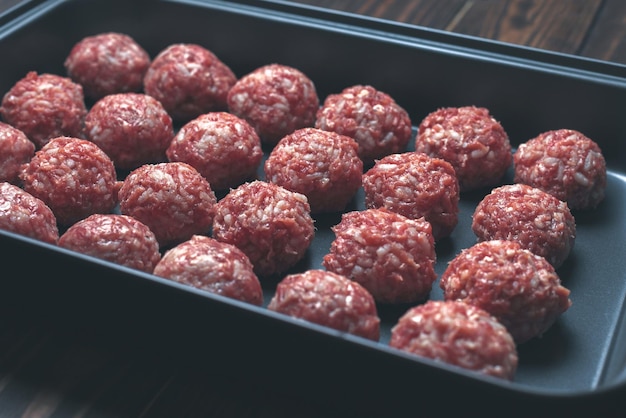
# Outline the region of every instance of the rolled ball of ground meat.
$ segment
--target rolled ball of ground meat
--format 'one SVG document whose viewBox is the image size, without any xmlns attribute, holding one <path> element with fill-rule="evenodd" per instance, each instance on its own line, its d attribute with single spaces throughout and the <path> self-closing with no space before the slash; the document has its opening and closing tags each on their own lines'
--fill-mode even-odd
<svg viewBox="0 0 626 418">
<path fill-rule="evenodd" d="M 302 128 L 282 138 L 271 152 L 265 163 L 264 168 L 266 180 L 307 196 L 312 213 L 333 212 L 343 211 L 361 186 L 361 180 L 363 172 L 363 164 L 358 155 L 357 150 L 358 146 L 352 138 L 332 132 L 325 131 L 313 128 Z"/>
<path fill-rule="evenodd" d="M 505 326 L 518 344 L 540 336 L 550 328 L 559 316 L 570 307 L 569 290 L 563 286 L 552 265 L 544 258 L 524 249 L 518 243 L 511 241 L 493 240 L 481 242 L 461 251 L 449 264 L 440 279 L 440 286 L 443 290 L 445 300 L 457 300 L 478 306 L 493 315 Z"/>
<path fill-rule="evenodd" d="M 576 225 L 575 220 L 566 203 L 540 189 L 522 184 L 500 186 L 494 189 L 479 202 L 473 214 L 472 223 L 472 229 L 480 241 L 497 240 L 508 240 L 517 242 L 523 247 L 545 258 L 557 269 L 568 256 L 575 243 L 576 231 Z"/>
<path fill-rule="evenodd" d="M 428 298 L 433 283 L 437 278 L 434 268 L 436 259 L 435 246 L 431 225 L 423 219 L 415 220 L 407 218 L 402 215 L 382 209 L 368 209 L 361 211 L 346 212 L 339 223 L 332 228 L 335 238 L 331 245 L 329 253 L 323 257 L 323 265 L 328 270 L 345 276 L 363 285 L 373 296 L 378 303 L 405 303 L 420 302 Z"/>
<path fill-rule="evenodd" d="M 19 180 L 19 173 L 22 165 L 28 162 L 34 156 L 35 150 L 35 146 L 23 132 L 5 123 L 0 122 L 0 157 L 0 182 L 8 182 L 14 184 L 18 184 Z"/>
<path fill-rule="evenodd" d="M 398 321 L 392 330 L 390 346 L 413 354 L 507 380 L 513 380 L 518 366 L 518 356 L 515 343 L 506 328 L 494 317 L 479 307 L 456 301 L 433 301 L 409 309 Z"/>
<path fill-rule="evenodd" d="M 598 144 L 580 132 L 569 129 L 560 129 L 542 133 L 536 137 L 520 145 L 514 154 L 514 182 L 527 184 L 541 189 L 568 203 L 569 207 L 573 210 L 585 210 L 595 208 L 604 199 L 607 179 L 605 159 Z"/>
<path fill-rule="evenodd" d="M 259 279 L 254 273 L 252 264 L 245 254 L 233 245 L 220 242 L 207 236 L 195 235 L 188 240 L 168 250 L 154 269 L 154 274 L 186 285 L 226 297 L 261 306 L 263 301 L 263 293 Z"/>
<path fill-rule="evenodd" d="M 380 322 L 374 300 L 367 290 L 357 283 L 343 276 L 334 273 L 321 270 L 309 270 L 304 272 L 286 276 L 277 286 L 275 294 L 269 304 L 268 309 L 341 331 L 360 336 L 375 341 L 379 340 L 380 328 Z"/>
</svg>

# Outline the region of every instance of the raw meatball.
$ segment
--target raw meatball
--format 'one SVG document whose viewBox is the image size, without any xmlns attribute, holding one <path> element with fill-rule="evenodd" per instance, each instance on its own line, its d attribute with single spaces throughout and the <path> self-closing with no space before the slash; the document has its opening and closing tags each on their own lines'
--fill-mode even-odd
<svg viewBox="0 0 626 418">
<path fill-rule="evenodd" d="M 198 170 L 209 182 L 214 190 L 225 190 L 238 186 L 245 181 L 252 179 L 255 175 L 263 157 L 260 140 L 255 130 L 244 120 L 226 112 L 211 112 L 199 116 L 182 127 L 171 142 L 166 152 L 169 161 L 179 161 L 188 163 Z"/>
<path fill-rule="evenodd" d="M 515 343 L 507 329 L 491 315 L 479 307 L 456 301 L 429 301 L 424 304 L 409 309 L 398 321 L 392 329 L 390 346 L 407 352 L 492 376 L 513 381 L 518 365 L 518 356 Z"/>
<path fill-rule="evenodd" d="M 164 49 L 154 58 L 144 78 L 144 92 L 158 99 L 175 121 L 188 121 L 210 111 L 227 110 L 226 99 L 228 92 L 237 80 L 235 75 L 228 66 L 217 57 L 214 53 L 199 45 L 193 44 L 173 44 Z"/>
<path fill-rule="evenodd" d="M 81 84 L 86 96 L 96 100 L 110 94 L 129 92 L 137 92 L 142 89 L 144 76 L 150 64 L 150 58 L 147 52 L 132 38 L 127 34 L 109 32 L 86 37 L 74 45 L 64 63 L 68 76 L 77 83 Z"/>
<path fill-rule="evenodd" d="M 0 108 L 0 113 L 6 122 L 25 133 L 30 140 L 39 148 L 46 144 L 51 138 L 62 136 L 82 138 L 84 131 L 84 119 L 87 113 L 87 109 L 85 105 L 82 87 L 68 78 L 52 74 L 41 74 L 31 71 L 14 85 L 4 96 Z"/>
<path fill-rule="evenodd" d="M 22 165 L 28 162 L 34 156 L 35 150 L 35 145 L 27 137 L 23 132 L 7 124 L 0 122 L 0 182 L 8 182 L 16 185 L 19 181 L 18 176 Z"/>
<path fill-rule="evenodd" d="M 269 276 L 286 271 L 303 258 L 314 237 L 314 224 L 306 196 L 271 183 L 260 181 L 253 181 L 242 185 L 231 191 L 216 205 L 213 226 L 213 237 L 220 241 L 235 245 L 247 255 L 253 264 L 255 273 L 260 276 Z"/>
<path fill-rule="evenodd" d="M 359 157 L 367 164 L 387 155 L 404 151 L 411 138 L 412 126 L 408 113 L 400 106 L 394 100 L 391 96 L 368 85 L 356 85 L 344 89 L 341 93 L 329 95 L 316 115 L 315 127 L 325 130 L 332 131 L 354 138 L 358 144 Z"/>
<path fill-rule="evenodd" d="M 502 186 L 493 190 L 478 204 L 473 215 L 472 229 L 480 241 L 486 241 L 495 239 L 516 241 L 523 247 L 545 258 L 557 269 L 568 256 L 574 245 L 576 233 L 576 223 L 566 203 L 539 189 L 521 184 Z"/>
<path fill-rule="evenodd" d="M 373 340 L 378 342 L 380 330 L 380 322 L 374 300 L 367 290 L 357 283 L 343 276 L 334 273 L 321 270 L 309 270 L 304 272 L 286 276 L 277 286 L 275 294 L 269 304 L 268 309 L 318 324 Z"/>
<path fill-rule="evenodd" d="M 174 136 L 173 124 L 172 120 L 159 101 L 148 95 L 137 93 L 120 93 L 106 96 L 95 103 L 86 116 L 85 123 L 87 139 L 95 143 L 109 155 L 118 169 L 129 170 L 136 168 L 144 164 L 162 162 L 166 160 L 165 152 Z"/>
<path fill-rule="evenodd" d="M 17 186 L 6 182 L 0 182 L 0 229 L 37 239 L 50 244 L 56 244 L 59 237 L 56 219 L 51 209 L 41 200 L 33 196 Z"/>
<path fill-rule="evenodd" d="M 204 234 L 209 232 L 213 220 L 214 208 L 216 197 L 207 180 L 189 164 L 178 162 L 169 163 L 147 164 L 135 169 L 126 177 L 119 191 L 120 209 L 121 213 L 134 217 L 149 227 L 156 236 L 161 247 L 177 244 L 189 239 L 196 234 Z"/>
<path fill-rule="evenodd" d="M 72 225 L 59 238 L 58 245 L 71 250 L 145 272 L 151 273 L 161 257 L 158 243 L 154 234 L 147 226 L 136 219 L 129 216 L 116 214 L 94 214 Z"/>
<path fill-rule="evenodd" d="M 436 257 L 434 240 L 431 225 L 423 219 L 413 220 L 396 213 L 381 209 L 368 209 L 361 211 L 349 212 L 343 215 L 340 223 L 332 228 L 336 236 L 331 245 L 330 251 L 323 259 L 323 265 L 328 270 L 345 276 L 363 285 L 373 296 L 378 303 L 405 303 L 420 302 L 428 298 L 433 283 L 437 278 L 434 269 Z"/>
<path fill-rule="evenodd" d="M 541 189 L 568 203 L 570 209 L 575 210 L 593 209 L 604 199 L 606 184 L 606 162 L 598 144 L 578 131 L 567 129 L 562 129 L 546 132 L 520 145 L 514 155 L 515 182 L 527 184 Z"/>
<path fill-rule="evenodd" d="M 297 69 L 279 64 L 270 64 L 259 68 L 239 79 L 229 92 L 227 98 L 228 108 L 230 112 L 247 120 L 257 131 L 263 143 L 273 146 L 284 136 L 298 129 L 313 126 L 316 112 L 319 106 L 319 100 L 314 83 L 303 73 Z"/>
<path fill-rule="evenodd" d="M 457 300 L 478 306 L 493 315 L 505 326 L 518 344 L 540 336 L 551 327 L 558 317 L 570 307 L 569 290 L 562 286 L 561 282 L 552 265 L 544 258 L 524 249 L 517 242 L 498 240 L 480 242 L 462 251 L 449 264 L 440 279 L 440 286 L 443 290 L 445 300 Z"/>
<path fill-rule="evenodd" d="M 64 226 L 68 226 L 90 215 L 97 213 L 110 213 L 115 208 L 120 184 L 117 180 L 115 168 L 111 159 L 95 144 L 87 140 L 70 137 L 59 137 L 52 139 L 34 155 L 30 162 L 23 166 L 20 176 L 24 189 L 28 192 L 44 201 L 53 211 L 59 224 Z"/>
<path fill-rule="evenodd" d="M 508 136 L 501 124 L 492 117 L 487 109 L 473 106 L 444 108 L 439 109 L 426 116 L 419 125 L 415 145 L 415 150 L 446 160 L 453 166 L 456 172 L 461 191 L 467 191 L 489 186 L 496 185 L 502 178 L 512 162 L 512 156 L 511 147 Z"/>
<path fill-rule="evenodd" d="M 365 203 L 367 208 L 385 208 L 403 215 L 411 219 L 425 218 L 432 226 L 433 235 L 436 240 L 449 236 L 456 226 L 458 222 L 459 185 L 453 167 L 445 160 L 430 157 L 423 153 L 409 152 L 398 154 L 392 154 L 379 160 L 363 176 L 362 184 L 365 192 Z"/>
<path fill-rule="evenodd" d="M 361 186 L 361 179 L 363 172 L 363 164 L 358 155 L 357 150 L 358 146 L 352 138 L 342 135 L 313 128 L 302 128 L 282 138 L 271 152 L 264 166 L 265 175 L 267 180 L 293 191 L 301 193 L 307 196 L 312 213 L 333 212 L 343 211 Z"/>
<path fill-rule="evenodd" d="M 226 297 L 261 306 L 263 301 L 263 294 L 260 282 L 254 273 L 252 264 L 245 254 L 234 246 L 213 239 L 206 236 L 195 235 L 190 239 L 167 251 L 154 270 L 153 274 L 187 285 Z"/>
</svg>

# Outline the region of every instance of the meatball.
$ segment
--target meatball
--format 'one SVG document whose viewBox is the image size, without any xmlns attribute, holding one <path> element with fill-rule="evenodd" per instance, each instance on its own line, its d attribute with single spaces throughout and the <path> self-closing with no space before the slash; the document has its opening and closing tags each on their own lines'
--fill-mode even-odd
<svg viewBox="0 0 626 418">
<path fill-rule="evenodd" d="M 65 60 L 64 65 L 68 75 L 71 79 L 82 86 L 86 97 L 96 100 L 110 94 L 129 92 L 138 92 L 142 89 L 144 76 L 150 64 L 150 58 L 148 54 L 133 38 L 128 35 L 120 33 L 109 32 L 86 37 L 82 39 L 73 46 Z"/>
<path fill-rule="evenodd" d="M 440 286 L 443 290 L 444 299 L 461 301 L 478 306 L 493 315 L 505 326 L 518 344 L 540 336 L 551 327 L 558 317 L 570 307 L 569 290 L 563 286 L 552 265 L 544 258 L 524 249 L 516 241 L 492 240 L 480 242 L 462 251 L 449 264 L 440 279 Z"/>
<path fill-rule="evenodd" d="M 51 244 L 56 244 L 59 237 L 59 233 L 55 216 L 51 209 L 41 200 L 37 198 L 15 185 L 5 182 L 0 182 L 0 229 L 29 237 Z"/>
<path fill-rule="evenodd" d="M 487 109 L 473 106 L 442 108 L 427 115 L 419 125 L 415 145 L 415 150 L 448 161 L 455 168 L 461 192 L 495 185 L 500 181 L 512 163 L 512 156 L 511 147 L 508 136 L 500 123 L 492 117 Z"/>
<path fill-rule="evenodd" d="M 423 219 L 415 220 L 407 218 L 402 215 L 382 209 L 365 209 L 367 210 L 344 213 L 339 224 L 331 228 L 336 236 L 330 247 L 330 252 L 323 257 L 323 265 L 328 270 L 345 276 L 363 285 L 373 296 L 378 303 L 407 303 L 420 302 L 428 298 L 433 283 L 436 279 L 434 268 L 436 257 L 434 240 L 431 225 Z"/>
<path fill-rule="evenodd" d="M 478 204 L 474 212 L 472 222 L 472 229 L 480 241 L 497 240 L 509 240 L 518 242 L 521 246 L 547 259 L 556 269 L 565 261 L 574 245 L 576 233 L 576 225 L 575 220 L 566 203 L 539 189 L 521 184 L 502 186 L 493 190 Z"/>
<path fill-rule="evenodd" d="M 117 180 L 115 168 L 111 159 L 95 144 L 87 140 L 70 137 L 58 137 L 50 140 L 44 147 L 37 151 L 32 159 L 23 168 L 19 175 L 25 190 L 46 203 L 53 211 L 59 225 L 68 226 L 92 214 L 112 212 L 116 205 L 120 184 Z"/>
<path fill-rule="evenodd" d="M 263 302 L 263 294 L 260 282 L 254 273 L 252 264 L 245 254 L 237 248 L 229 244 L 220 242 L 207 236 L 195 235 L 189 240 L 179 244 L 166 252 L 154 270 L 154 274 L 186 285 L 226 297 L 261 306 Z"/>
<path fill-rule="evenodd" d="M 23 132 L 5 123 L 0 122 L 0 157 L 0 182 L 8 182 L 14 184 L 19 184 L 19 173 L 22 165 L 28 162 L 34 156 L 35 150 L 35 146 Z"/>
<path fill-rule="evenodd" d="M 147 226 L 136 219 L 129 216 L 117 214 L 94 214 L 70 226 L 59 238 L 58 245 L 65 248 L 114 263 L 149 273 L 151 273 L 161 257 L 158 243 L 154 234 Z"/>
<path fill-rule="evenodd" d="M 302 128 L 282 138 L 271 152 L 265 163 L 264 168 L 266 180 L 307 196 L 312 213 L 337 212 L 344 210 L 361 186 L 361 180 L 363 172 L 363 164 L 358 155 L 357 150 L 358 146 L 352 138 L 342 135 L 313 128 Z"/>
<path fill-rule="evenodd" d="M 238 186 L 245 181 L 254 178 L 263 156 L 260 140 L 255 130 L 244 120 L 226 112 L 211 112 L 199 116 L 186 124 L 181 128 L 171 142 L 166 152 L 169 161 L 180 161 L 190 164 L 200 172 L 209 182 L 214 190 L 225 190 Z"/>
<path fill-rule="evenodd" d="M 233 71 L 211 51 L 199 45 L 193 44 L 173 44 L 164 49 L 155 57 L 147 71 L 144 80 L 144 92 L 158 99 L 174 120 L 186 122 L 202 114 L 212 111 L 227 110 L 226 100 L 228 92 L 237 80 Z"/>
<path fill-rule="evenodd" d="M 46 144 L 52 138 L 63 136 L 82 138 L 84 133 L 84 119 L 87 113 L 82 87 L 68 78 L 52 74 L 41 74 L 31 71 L 14 85 L 4 96 L 0 108 L 0 113 L 6 122 L 25 133 L 30 140 L 39 148 Z"/>
<path fill-rule="evenodd" d="M 374 300 L 370 293 L 359 284 L 341 275 L 321 270 L 307 270 L 307 271 L 286 276 L 277 286 L 276 291 L 267 309 L 338 330 L 376 341 L 379 340 L 380 322 Z"/>
<path fill-rule="evenodd" d="M 320 129 L 331 131 L 354 138 L 358 144 L 358 154 L 366 165 L 387 155 L 401 152 L 405 150 L 411 138 L 412 130 L 412 124 L 408 114 L 391 96 L 368 85 L 356 85 L 344 89 L 341 93 L 328 95 L 321 108 L 317 111 L 315 126 Z"/>
<path fill-rule="evenodd" d="M 389 345 L 393 347 L 413 354 L 507 380 L 513 380 L 518 366 L 518 354 L 514 340 L 507 330 L 497 319 L 479 307 L 456 301 L 436 301 L 432 300 L 410 309 L 401 317 L 393 328 Z"/>
<path fill-rule="evenodd" d="M 377 161 L 363 176 L 362 183 L 365 194 L 365 203 L 367 208 L 386 208 L 412 219 L 424 218 L 431 223 L 433 235 L 436 240 L 449 236 L 458 223 L 459 186 L 454 169 L 449 163 L 442 159 L 430 157 L 426 154 L 414 152 L 408 152 L 399 154 L 391 154 Z"/>
<path fill-rule="evenodd" d="M 253 264 L 255 273 L 259 276 L 270 276 L 287 271 L 303 258 L 314 237 L 314 222 L 310 214 L 310 208 L 306 196 L 271 183 L 260 181 L 253 181 L 242 185 L 232 190 L 216 204 L 213 226 L 213 237 L 220 241 L 235 245 L 247 255 Z"/>
<path fill-rule="evenodd" d="M 279 64 L 268 64 L 257 69 L 239 79 L 228 93 L 227 100 L 228 108 L 230 112 L 246 120 L 255 128 L 264 144 L 272 147 L 284 136 L 298 129 L 314 125 L 316 112 L 319 107 L 319 100 L 315 86 L 311 79 L 298 69 Z"/>
<path fill-rule="evenodd" d="M 179 162 L 147 164 L 132 171 L 123 182 L 119 192 L 120 208 L 121 213 L 134 217 L 149 227 L 156 236 L 161 248 L 171 245 L 175 245 L 189 239 L 194 235 L 208 233 L 212 224 L 216 197 L 207 180 L 196 170 L 188 164 Z"/>
<path fill-rule="evenodd" d="M 546 132 L 520 145 L 514 154 L 514 181 L 539 188 L 566 202 L 571 210 L 585 210 L 595 208 L 604 198 L 607 179 L 605 159 L 598 144 L 578 131 L 567 129 L 561 129 Z"/>
</svg>

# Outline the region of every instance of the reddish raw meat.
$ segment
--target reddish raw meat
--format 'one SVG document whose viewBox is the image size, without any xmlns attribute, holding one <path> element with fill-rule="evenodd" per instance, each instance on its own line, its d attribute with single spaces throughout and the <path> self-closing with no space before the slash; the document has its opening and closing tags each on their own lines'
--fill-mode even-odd
<svg viewBox="0 0 626 418">
<path fill-rule="evenodd" d="M 228 92 L 237 79 L 232 70 L 211 51 L 199 45 L 193 44 L 173 44 L 164 49 L 154 58 L 144 78 L 144 92 L 159 100 L 174 120 L 186 122 L 208 112 L 227 109 L 226 99 Z"/>
<path fill-rule="evenodd" d="M 315 126 L 321 129 L 335 132 L 354 138 L 359 146 L 359 156 L 366 164 L 370 164 L 375 160 L 387 155 L 404 151 L 411 138 L 412 130 L 412 124 L 408 114 L 391 96 L 368 85 L 356 85 L 344 89 L 341 93 L 328 95 L 322 106 L 317 112 Z"/>
<path fill-rule="evenodd" d="M 271 183 L 260 181 L 252 181 L 232 190 L 216 205 L 213 226 L 213 238 L 234 245 L 243 251 L 253 263 L 255 273 L 259 276 L 269 276 L 286 271 L 303 258 L 314 237 L 314 224 L 306 196 Z"/>
<path fill-rule="evenodd" d="M 209 182 L 213 190 L 225 190 L 238 186 L 245 181 L 254 178 L 263 156 L 260 140 L 255 130 L 244 120 L 226 112 L 211 112 L 199 116 L 182 127 L 171 142 L 166 152 L 169 161 L 179 161 L 188 163 L 198 170 Z"/>
<path fill-rule="evenodd" d="M 59 238 L 58 245 L 65 248 L 131 268 L 151 273 L 161 257 L 159 250 L 159 245 L 154 234 L 147 226 L 136 219 L 129 216 L 116 214 L 94 214 L 70 226 Z"/>
<path fill-rule="evenodd" d="M 606 163 L 602 152 L 597 143 L 578 131 L 567 129 L 562 129 L 546 132 L 520 145 L 514 154 L 515 182 L 527 184 L 541 189 L 568 203 L 571 210 L 585 210 L 595 208 L 605 198 L 606 178 Z"/>
<path fill-rule="evenodd" d="M 173 124 L 172 120 L 159 101 L 148 95 L 137 93 L 120 93 L 106 96 L 95 103 L 85 118 L 86 138 L 95 143 L 109 155 L 118 169 L 129 170 L 136 168 L 144 164 L 162 162 L 166 160 L 165 152 L 174 136 Z"/>
<path fill-rule="evenodd" d="M 214 208 L 216 197 L 207 180 L 202 177 L 200 173 L 188 164 L 179 162 L 167 162 L 169 163 L 147 164 L 134 170 L 126 177 L 119 191 L 120 209 L 121 213 L 134 217 L 149 227 L 156 236 L 161 248 L 171 245 L 175 245 L 189 239 L 196 234 L 204 234 L 209 232 L 213 220 Z"/>
<path fill-rule="evenodd" d="M 253 270 L 253 266 L 245 254 L 236 247 L 205 236 L 195 235 L 190 239 L 167 251 L 154 270 L 154 274 L 177 282 L 213 293 L 259 306 L 263 304 L 263 294 L 260 282 Z"/>
<path fill-rule="evenodd" d="M 357 151 L 358 145 L 352 138 L 342 135 L 313 128 L 302 128 L 284 137 L 278 143 L 271 152 L 264 166 L 265 175 L 267 180 L 293 191 L 301 193 L 307 196 L 312 213 L 333 212 L 343 211 L 361 186 L 361 179 L 363 172 L 363 164 L 358 155 Z"/>
<path fill-rule="evenodd" d="M 345 276 L 363 285 L 373 296 L 378 303 L 406 303 L 419 302 L 428 298 L 433 283 L 437 278 L 434 269 L 436 259 L 435 246 L 431 225 L 423 219 L 413 220 L 396 213 L 381 209 L 367 209 L 367 210 L 344 213 L 339 224 L 332 228 L 336 238 L 331 245 L 330 251 L 323 259 L 323 265 L 328 270 Z"/>
<path fill-rule="evenodd" d="M 375 341 L 379 340 L 380 322 L 374 300 L 367 290 L 357 283 L 343 276 L 334 273 L 321 270 L 308 270 L 304 272 L 286 276 L 277 286 L 275 294 L 269 304 L 268 309 L 338 330 L 363 337 Z"/>
<path fill-rule="evenodd" d="M 467 191 L 489 186 L 495 186 L 502 178 L 512 162 L 512 156 L 511 147 L 508 136 L 500 123 L 492 117 L 487 109 L 473 106 L 440 108 L 426 116 L 419 125 L 415 145 L 415 150 L 449 161 L 456 171 L 461 191 Z"/>
<path fill-rule="evenodd" d="M 362 184 L 365 192 L 365 203 L 367 208 L 385 208 L 403 215 L 411 219 L 425 218 L 432 226 L 433 235 L 436 240 L 449 236 L 458 223 L 459 186 L 454 170 L 450 164 L 442 159 L 430 157 L 422 153 L 408 152 L 399 154 L 392 154 L 379 160 L 363 176 Z"/>
<path fill-rule="evenodd" d="M 520 184 L 502 186 L 493 190 L 478 204 L 473 215 L 472 229 L 480 241 L 495 240 L 493 239 L 515 241 L 525 248 L 540 256 L 544 257 L 557 269 L 568 256 L 575 243 L 576 229 L 575 220 L 566 203 L 539 189 Z"/>
<path fill-rule="evenodd" d="M 284 136 L 298 129 L 313 126 L 316 112 L 319 106 L 319 100 L 314 83 L 300 70 L 280 64 L 269 64 L 255 70 L 239 79 L 229 92 L 227 98 L 228 108 L 230 112 L 247 120 L 257 131 L 263 143 L 273 146 Z"/>
<path fill-rule="evenodd" d="M 150 58 L 148 54 L 133 38 L 128 35 L 120 33 L 109 32 L 86 37 L 82 39 L 74 45 L 64 63 L 68 76 L 77 83 L 81 84 L 87 97 L 97 100 L 107 95 L 126 92 L 138 92 L 142 89 L 144 76 L 150 64 Z"/>
<path fill-rule="evenodd" d="M 117 180 L 115 168 L 111 159 L 95 144 L 87 140 L 70 137 L 58 137 L 50 140 L 23 168 L 20 174 L 20 178 L 26 191 L 44 201 L 53 211 L 59 224 L 64 226 L 68 226 L 90 215 L 97 213 L 110 213 L 115 208 L 120 184 Z"/>
<path fill-rule="evenodd" d="M 7 182 L 0 182 L 0 229 L 37 239 L 50 244 L 56 244 L 59 237 L 56 219 L 51 209 L 41 200 L 33 196 L 19 187 Z"/>
<path fill-rule="evenodd" d="M 553 267 L 546 259 L 522 248 L 518 243 L 511 241 L 494 240 L 481 242 L 461 251 L 449 264 L 439 280 L 444 293 L 444 299 L 461 301 L 478 306 L 494 316 L 505 325 L 518 344 L 540 336 L 551 327 L 558 317 L 570 307 L 569 290 L 561 285 L 560 279 Z"/>
<path fill-rule="evenodd" d="M 19 180 L 18 176 L 22 165 L 28 162 L 34 156 L 35 150 L 35 145 L 27 137 L 23 132 L 5 123 L 0 122 L 0 182 L 8 182 L 14 184 L 18 184 Z"/>
<path fill-rule="evenodd" d="M 6 122 L 25 133 L 30 140 L 39 148 L 46 144 L 51 138 L 62 136 L 82 138 L 84 131 L 84 119 L 87 113 L 87 109 L 85 105 L 82 87 L 68 78 L 52 74 L 41 74 L 31 71 L 14 85 L 4 96 L 0 108 L 0 113 Z"/>
<path fill-rule="evenodd" d="M 518 365 L 518 356 L 515 343 L 507 329 L 491 315 L 479 307 L 456 301 L 433 301 L 409 309 L 399 320 L 392 330 L 390 346 L 407 352 L 492 376 L 513 381 Z"/>
</svg>

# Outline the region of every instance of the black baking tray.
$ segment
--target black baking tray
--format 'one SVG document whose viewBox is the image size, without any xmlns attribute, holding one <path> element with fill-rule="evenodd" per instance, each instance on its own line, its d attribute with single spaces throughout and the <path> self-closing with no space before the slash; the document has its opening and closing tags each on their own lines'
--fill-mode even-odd
<svg viewBox="0 0 626 418">
<path fill-rule="evenodd" d="M 0 95 L 31 70 L 64 74 L 63 62 L 73 44 L 85 36 L 112 30 L 131 35 L 153 56 L 171 43 L 194 42 L 213 50 L 239 77 L 262 65 L 275 62 L 298 67 L 315 82 L 320 98 L 354 84 L 369 84 L 390 94 L 408 111 L 415 124 L 438 107 L 472 105 L 487 107 L 506 129 L 514 146 L 544 131 L 561 128 L 577 129 L 598 142 L 606 156 L 609 174 L 605 201 L 594 211 L 574 213 L 577 221 L 577 241 L 571 256 L 558 271 L 565 286 L 571 290 L 572 306 L 543 337 L 519 346 L 520 366 L 513 382 L 501 381 L 389 349 L 389 329 L 406 307 L 380 307 L 383 326 L 381 341 L 377 343 L 278 315 L 263 308 L 240 303 L 16 235 L 0 231 L 0 247 L 4 269 L 0 281 L 1 312 L 27 321 L 44 319 L 67 327 L 90 326 L 102 336 L 102 344 L 135 344 L 162 358 L 207 372 L 207 378 L 237 376 L 297 396 L 315 399 L 343 411 L 392 417 L 409 408 L 410 414 L 499 409 L 510 416 L 548 410 L 609 412 L 626 402 L 626 330 L 624 304 L 626 297 L 626 117 L 626 66 L 467 37 L 413 26 L 276 1 L 192 1 L 52 0 L 28 1 L 0 17 Z M 450 238 L 437 243 L 437 274 L 441 274 L 450 259 L 476 241 L 470 227 L 472 210 L 487 190 L 462 195 L 459 224 Z M 333 237 L 330 227 L 339 220 L 340 214 L 316 217 L 316 238 L 304 259 L 293 271 L 319 267 Z M 265 304 L 271 296 L 276 283 L 265 281 Z M 352 208 L 363 209 L 362 190 L 355 198 Z M 437 281 L 430 298 L 442 299 Z"/>
</svg>

